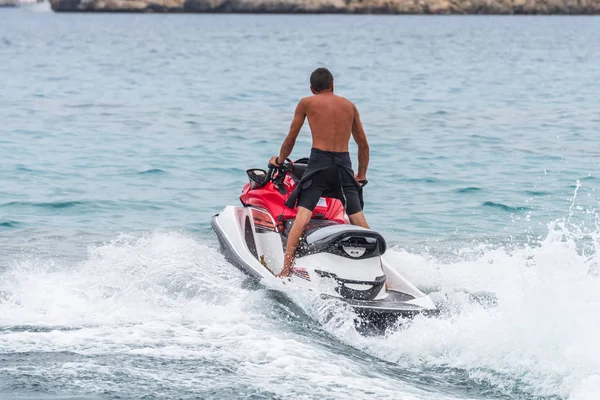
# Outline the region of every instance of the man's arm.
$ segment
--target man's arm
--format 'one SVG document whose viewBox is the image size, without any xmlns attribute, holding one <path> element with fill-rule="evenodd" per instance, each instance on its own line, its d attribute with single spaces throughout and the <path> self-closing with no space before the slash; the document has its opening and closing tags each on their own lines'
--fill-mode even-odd
<svg viewBox="0 0 600 400">
<path fill-rule="evenodd" d="M 291 153 L 293 149 L 298 135 L 304 123 L 306 115 L 306 103 L 304 98 L 298 104 L 295 111 L 294 117 L 291 124 L 289 132 L 282 145 L 280 151 L 279 155 L 275 161 L 275 162 L 280 164 L 284 163 Z"/>
<path fill-rule="evenodd" d="M 358 146 L 358 172 L 356 176 L 356 180 L 366 180 L 366 174 L 369 162 L 369 147 L 368 143 L 363 127 L 357 107 L 353 103 L 354 114 L 354 118 L 352 126 L 352 135 L 354 139 Z"/>
</svg>

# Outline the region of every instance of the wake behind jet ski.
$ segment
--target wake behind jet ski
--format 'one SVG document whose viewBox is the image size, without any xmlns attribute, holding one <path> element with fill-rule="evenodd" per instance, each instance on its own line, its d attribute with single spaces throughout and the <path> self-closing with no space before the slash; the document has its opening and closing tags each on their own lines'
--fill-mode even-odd
<svg viewBox="0 0 600 400">
<path fill-rule="evenodd" d="M 247 171 L 249 182 L 244 187 L 240 199 L 243 206 L 226 206 L 223 211 L 213 217 L 211 224 L 218 237 L 223 253 L 230 262 L 255 279 L 269 287 L 285 291 L 291 288 L 317 292 L 323 298 L 337 299 L 349 305 L 359 316 L 358 322 L 362 324 L 377 324 L 393 322 L 399 318 L 412 317 L 420 313 L 431 313 L 437 311 L 433 301 L 408 281 L 384 259 L 387 246 L 384 238 L 376 231 L 351 225 L 347 221 L 342 203 L 334 198 L 320 198 L 296 254 L 295 264 L 289 277 L 281 279 L 275 276 L 281 272 L 288 233 L 298 210 L 286 207 L 285 203 L 307 168 L 307 158 L 293 162 L 288 162 L 277 168 L 269 165 L 269 170 L 251 169 Z"/>
</svg>

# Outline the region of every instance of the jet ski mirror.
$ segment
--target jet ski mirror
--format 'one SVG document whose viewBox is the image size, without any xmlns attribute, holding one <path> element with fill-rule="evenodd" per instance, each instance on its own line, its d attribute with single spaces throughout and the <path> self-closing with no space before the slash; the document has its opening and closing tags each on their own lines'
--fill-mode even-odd
<svg viewBox="0 0 600 400">
<path fill-rule="evenodd" d="M 248 176 L 250 185 L 250 189 L 255 189 L 263 187 L 267 184 L 269 179 L 266 171 L 261 169 L 250 169 L 246 171 Z"/>
</svg>

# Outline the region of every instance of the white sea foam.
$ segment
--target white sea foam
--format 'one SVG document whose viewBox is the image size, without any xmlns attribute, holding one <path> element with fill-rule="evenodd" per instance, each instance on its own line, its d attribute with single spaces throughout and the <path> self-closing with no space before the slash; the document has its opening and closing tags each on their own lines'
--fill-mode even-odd
<svg viewBox="0 0 600 400">
<path fill-rule="evenodd" d="M 198 369 L 184 376 L 167 376 L 161 369 L 136 371 L 139 376 L 177 386 L 193 388 L 218 384 L 201 374 L 203 363 L 226 365 L 235 371 L 235 381 L 247 382 L 279 396 L 300 398 L 314 396 L 344 397 L 351 393 L 386 398 L 450 398 L 450 394 L 431 394 L 396 377 L 379 373 L 374 365 L 344 355 L 346 345 L 410 371 L 462 370 L 471 381 L 493 386 L 498 393 L 564 397 L 574 400 L 591 398 L 597 392 L 600 373 L 600 321 L 595 317 L 600 311 L 599 257 L 595 251 L 600 245 L 596 232 L 576 233 L 564 221 L 551 224 L 546 238 L 536 243 L 510 248 L 484 246 L 462 249 L 454 261 L 439 260 L 435 254 L 413 254 L 397 248 L 388 252 L 387 259 L 418 285 L 435 289 L 432 295 L 445 311 L 439 318 L 417 317 L 407 328 L 391 331 L 384 337 L 363 337 L 354 330 L 351 312 L 333 303 L 290 294 L 316 320 L 305 323 L 321 325 L 339 341 L 323 346 L 311 334 L 290 326 L 266 291 L 245 289 L 245 277 L 225 261 L 216 249 L 179 233 L 157 233 L 141 237 L 124 236 L 113 242 L 90 249 L 87 259 L 76 265 L 62 265 L 56 260 L 18 260 L 3 274 L 0 316 L 2 326 L 49 327 L 41 330 L 5 331 L 1 333 L 0 352 L 71 352 L 87 356 L 114 355 L 153 357 L 167 360 L 198 360 Z M 63 377 L 78 370 L 99 371 L 106 366 L 72 361 L 51 373 Z M 12 366 L 0 367 L 0 371 L 10 373 Z M 103 388 L 103 384 L 95 381 L 94 389 Z"/>
<path fill-rule="evenodd" d="M 0 354 L 33 353 L 28 377 L 48 378 L 60 384 L 56 392 L 95 393 L 115 390 L 118 374 L 127 375 L 131 386 L 121 390 L 129 395 L 135 394 L 136 386 L 153 393 L 165 385 L 188 391 L 217 390 L 244 384 L 283 398 L 346 397 L 352 394 L 364 398 L 372 396 L 413 399 L 453 398 L 443 394 L 432 394 L 403 381 L 368 371 L 369 365 L 356 358 L 347 358 L 342 351 L 333 352 L 285 323 L 285 317 L 279 319 L 267 291 L 243 289 L 244 276 L 227 263 L 215 249 L 178 233 L 157 233 L 141 237 L 122 237 L 111 243 L 90 249 L 87 260 L 76 265 L 60 265 L 59 261 L 17 260 L 4 275 L 0 290 L 6 294 L 6 299 L 0 303 L 1 326 L 9 328 L 0 333 Z M 95 360 L 104 357 L 148 357 L 164 360 L 154 368 L 112 365 Z M 49 370 L 41 366 L 36 368 L 35 352 L 80 355 L 86 360 L 70 359 Z M 0 365 L 0 375 L 20 377 L 19 367 L 11 364 Z M 187 368 L 174 374 L 169 371 L 185 360 L 193 362 Z M 211 372 L 211 366 L 221 366 L 233 375 Z"/>
<path fill-rule="evenodd" d="M 597 253 L 583 254 L 578 242 L 587 241 L 587 247 L 599 248 L 598 234 L 593 232 L 583 237 L 569 232 L 564 221 L 551 224 L 546 238 L 538 243 L 511 249 L 473 249 L 471 257 L 467 248 L 461 256 L 461 261 L 444 263 L 432 256 L 415 255 L 401 250 L 388 252 L 388 259 L 419 285 L 440 288 L 432 295 L 443 304 L 445 314 L 438 318 L 417 318 L 408 328 L 392 332 L 383 338 L 358 338 L 343 331 L 340 337 L 358 348 L 377 357 L 406 366 L 457 368 L 466 371 L 471 379 L 496 387 L 502 394 L 527 393 L 537 396 L 554 396 L 591 399 L 597 391 L 600 371 L 600 321 L 596 317 L 600 312 L 600 281 L 597 272 L 600 259 Z M 472 292 L 487 292 L 494 302 L 474 301 Z"/>
</svg>

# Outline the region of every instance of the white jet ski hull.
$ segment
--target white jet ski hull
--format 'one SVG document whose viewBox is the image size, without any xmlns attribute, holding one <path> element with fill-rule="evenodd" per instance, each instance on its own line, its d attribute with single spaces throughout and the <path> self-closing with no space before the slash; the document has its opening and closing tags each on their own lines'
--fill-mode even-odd
<svg viewBox="0 0 600 400">
<path fill-rule="evenodd" d="M 283 266 L 284 244 L 287 239 L 284 232 L 266 230 L 256 224 L 252 209 L 264 218 L 266 211 L 250 207 L 227 206 L 222 212 L 212 218 L 211 225 L 218 237 L 222 251 L 227 260 L 257 281 L 273 289 L 285 291 L 293 287 L 320 293 L 321 298 L 332 298 L 349 304 L 361 319 L 362 323 L 377 324 L 394 322 L 399 318 L 411 318 L 419 314 L 435 314 L 437 310 L 432 300 L 407 280 L 380 255 L 369 256 L 364 252 L 375 247 L 369 244 L 364 245 L 368 250 L 354 244 L 353 239 L 366 237 L 362 240 L 372 244 L 380 235 L 373 231 L 345 224 L 325 226 L 306 237 L 305 242 L 308 248 L 304 254 L 299 250 L 291 277 L 282 279 L 275 276 Z"/>
</svg>

